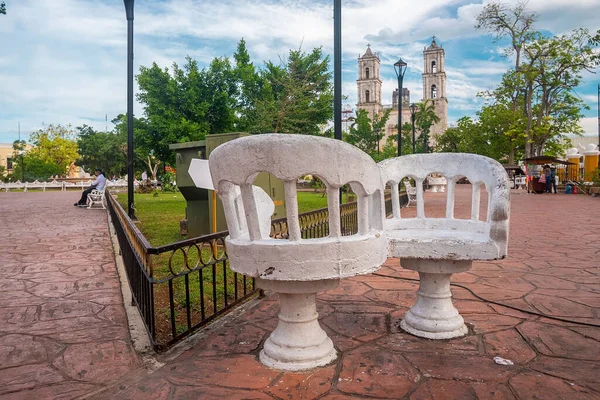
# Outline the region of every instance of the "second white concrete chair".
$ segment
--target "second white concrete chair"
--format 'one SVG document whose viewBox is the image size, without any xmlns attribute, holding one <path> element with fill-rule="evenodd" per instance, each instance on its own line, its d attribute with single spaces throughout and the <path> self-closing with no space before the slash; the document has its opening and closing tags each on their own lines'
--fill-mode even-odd
<svg viewBox="0 0 600 400">
<path fill-rule="evenodd" d="M 315 299 L 317 293 L 337 286 L 340 279 L 374 271 L 387 259 L 386 240 L 383 231 L 384 209 L 382 187 L 378 166 L 369 156 L 353 146 L 337 140 L 311 136 L 282 134 L 263 134 L 238 139 L 221 145 L 210 154 L 209 162 L 213 183 L 223 203 L 230 236 L 226 240 L 230 266 L 234 271 L 257 278 L 257 286 L 279 293 L 280 306 L 278 326 L 266 341 L 259 359 L 267 366 L 287 370 L 303 370 L 327 364 L 337 357 L 332 341 L 318 324 Z M 297 179 L 308 174 L 319 177 L 327 187 L 330 234 L 326 238 L 302 239 L 299 219 L 296 186 Z M 269 237 L 269 215 L 265 215 L 270 199 L 257 195 L 251 184 L 259 172 L 268 172 L 284 182 L 288 232 L 288 239 L 274 239 Z M 358 234 L 342 237 L 340 215 L 340 187 L 349 183 L 358 197 Z"/>
<path fill-rule="evenodd" d="M 493 159 L 473 154 L 447 153 L 409 155 L 381 161 L 380 166 L 383 183 L 391 185 L 393 204 L 393 217 L 385 221 L 385 230 L 388 241 L 388 256 L 400 258 L 402 267 L 419 272 L 420 282 L 416 303 L 407 313 L 401 324 L 402 329 L 417 336 L 433 339 L 445 339 L 465 335 L 467 331 L 464 321 L 451 302 L 450 274 L 470 270 L 473 260 L 487 260 L 504 258 L 507 253 L 510 203 L 509 198 L 510 193 L 508 177 L 502 165 Z M 441 173 L 447 180 L 447 193 L 445 218 L 426 218 L 424 205 L 423 182 L 430 173 Z M 456 181 L 465 176 L 472 184 L 471 219 L 454 219 L 454 198 Z M 398 198 L 398 185 L 406 176 L 416 181 L 416 218 L 402 218 Z M 479 220 L 481 184 L 485 185 L 488 195 L 487 214 L 485 220 Z"/>
</svg>

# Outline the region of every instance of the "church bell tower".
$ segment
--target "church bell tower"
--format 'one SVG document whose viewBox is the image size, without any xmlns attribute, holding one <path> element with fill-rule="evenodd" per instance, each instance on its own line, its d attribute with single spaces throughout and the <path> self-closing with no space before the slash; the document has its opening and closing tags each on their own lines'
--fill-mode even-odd
<svg viewBox="0 0 600 400">
<path fill-rule="evenodd" d="M 382 81 L 380 79 L 380 60 L 378 56 L 372 52 L 369 44 L 367 49 L 363 56 L 358 58 L 358 64 L 359 74 L 357 82 L 358 96 L 357 109 L 363 109 L 367 110 L 371 119 L 374 115 L 378 115 L 382 109 L 381 94 Z"/>
<path fill-rule="evenodd" d="M 422 74 L 423 80 L 423 100 L 429 100 L 433 102 L 436 115 L 440 118 L 439 122 L 432 126 L 431 131 L 431 139 L 435 141 L 435 137 L 442 134 L 446 131 L 448 124 L 448 101 L 446 95 L 446 76 L 444 64 L 445 58 L 445 53 L 443 48 L 436 43 L 434 35 L 430 46 L 424 49 L 424 73 Z"/>
</svg>

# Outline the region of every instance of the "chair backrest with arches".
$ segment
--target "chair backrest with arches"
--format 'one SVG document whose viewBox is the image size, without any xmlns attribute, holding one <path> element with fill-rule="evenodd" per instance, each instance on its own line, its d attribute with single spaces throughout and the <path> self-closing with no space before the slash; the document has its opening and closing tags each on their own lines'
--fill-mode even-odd
<svg viewBox="0 0 600 400">
<path fill-rule="evenodd" d="M 392 192 L 392 200 L 398 200 L 398 184 L 406 177 L 414 179 L 416 188 L 416 218 L 402 218 L 399 201 L 392 201 L 393 217 L 385 222 L 385 230 L 426 229 L 434 230 L 439 229 L 454 230 L 486 235 L 497 244 L 501 254 L 505 256 L 507 248 L 510 205 L 510 192 L 508 175 L 501 164 L 490 158 L 474 154 L 454 153 L 436 153 L 432 154 L 413 154 L 386 160 L 379 163 L 383 184 L 390 185 Z M 445 218 L 425 218 L 423 182 L 432 173 L 442 174 L 447 180 L 447 193 Z M 472 183 L 471 219 L 454 219 L 455 187 L 457 180 L 465 176 Z M 479 220 L 481 183 L 485 186 L 488 193 L 488 206 L 485 220 Z"/>
<path fill-rule="evenodd" d="M 301 229 L 299 221 L 296 182 L 299 176 L 311 175 L 319 177 L 326 186 L 329 212 L 330 238 L 342 238 L 342 232 L 340 224 L 340 188 L 346 184 L 350 184 L 358 199 L 358 236 L 383 229 L 383 201 L 382 186 L 377 165 L 368 155 L 351 145 L 338 140 L 312 136 L 289 134 L 262 134 L 241 138 L 222 144 L 210 154 L 209 161 L 213 183 L 223 203 L 229 231 L 231 239 L 247 237 L 251 241 L 268 240 L 268 232 L 260 229 L 261 223 L 252 183 L 259 172 L 267 172 L 283 181 L 284 185 L 289 241 L 301 241 Z M 235 186 L 239 186 L 244 213 L 239 212 L 240 208 L 236 199 Z"/>
</svg>

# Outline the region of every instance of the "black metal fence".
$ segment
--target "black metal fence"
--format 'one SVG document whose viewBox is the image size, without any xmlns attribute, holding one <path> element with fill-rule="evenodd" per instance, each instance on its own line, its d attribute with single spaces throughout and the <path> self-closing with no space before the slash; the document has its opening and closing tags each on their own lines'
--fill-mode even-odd
<svg viewBox="0 0 600 400">
<path fill-rule="evenodd" d="M 107 205 L 115 228 L 132 293 L 133 301 L 139 309 L 154 349 L 160 352 L 244 301 L 258 294 L 254 279 L 232 271 L 229 267 L 225 241 L 228 232 L 221 232 L 157 247 L 151 246 L 117 201 L 107 191 Z M 329 234 L 328 210 L 324 208 L 300 215 L 301 233 L 304 239 L 324 237 Z M 354 235 L 358 230 L 356 203 L 341 204 L 341 225 L 343 235 Z M 286 218 L 272 221 L 271 236 L 277 238 L 287 238 L 287 223 Z M 387 215 L 391 215 L 391 199 L 388 195 L 385 202 Z M 400 200 L 402 205 L 407 203 L 406 195 L 402 194 Z"/>
</svg>

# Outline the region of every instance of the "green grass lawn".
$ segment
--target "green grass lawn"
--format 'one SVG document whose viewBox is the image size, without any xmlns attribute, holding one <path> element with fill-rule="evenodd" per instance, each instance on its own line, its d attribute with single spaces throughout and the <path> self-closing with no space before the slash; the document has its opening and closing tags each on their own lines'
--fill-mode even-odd
<svg viewBox="0 0 600 400">
<path fill-rule="evenodd" d="M 298 192 L 298 206 L 300 214 L 319 209 L 327 207 L 327 196 L 325 196 L 321 193 L 311 192 Z M 343 198 L 343 202 L 346 203 L 348 195 L 344 193 Z"/>
<path fill-rule="evenodd" d="M 140 230 L 152 246 L 159 246 L 186 239 L 187 237 L 179 234 L 180 220 L 185 219 L 185 214 L 186 202 L 181 193 L 169 193 L 161 192 L 157 197 L 153 197 L 153 193 L 145 194 L 134 194 L 135 214 L 139 221 L 137 225 Z M 117 199 L 125 210 L 127 207 L 127 193 L 117 193 Z"/>
</svg>

